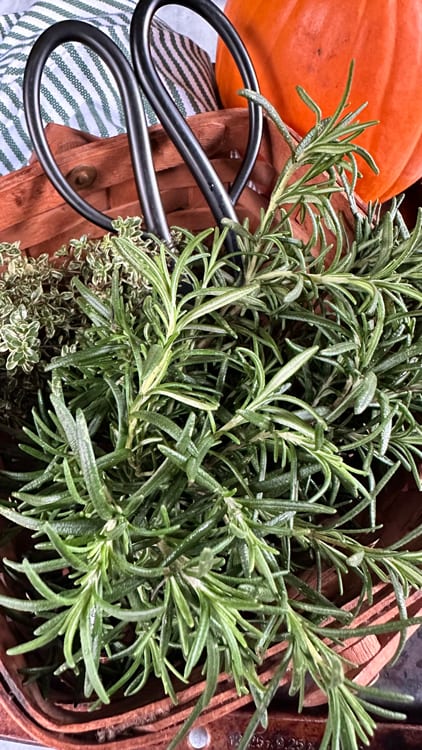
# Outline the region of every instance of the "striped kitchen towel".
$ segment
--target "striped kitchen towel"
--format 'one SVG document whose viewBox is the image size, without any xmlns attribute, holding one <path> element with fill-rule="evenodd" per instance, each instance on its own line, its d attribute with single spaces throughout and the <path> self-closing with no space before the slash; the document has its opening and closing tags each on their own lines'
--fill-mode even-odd
<svg viewBox="0 0 422 750">
<path fill-rule="evenodd" d="M 32 46 L 43 30 L 55 22 L 66 19 L 81 19 L 104 31 L 129 58 L 129 30 L 132 14 L 136 4 L 135 0 L 95 0 L 91 2 L 80 0 L 40 0 L 35 2 L 24 12 L 11 13 L 0 16 L 0 175 L 17 169 L 28 162 L 32 149 L 23 111 L 22 84 L 26 61 Z M 55 122 L 104 137 L 125 132 L 125 119 L 117 86 L 105 64 L 89 49 L 77 43 L 68 43 L 54 51 L 46 66 L 43 76 L 41 102 L 44 122 Z M 160 20 L 153 20 L 151 39 L 151 51 L 157 70 L 173 99 L 184 116 L 217 108 L 212 61 L 206 52 L 189 38 L 176 32 Z M 157 123 L 156 116 L 149 105 L 145 103 L 148 124 Z"/>
</svg>

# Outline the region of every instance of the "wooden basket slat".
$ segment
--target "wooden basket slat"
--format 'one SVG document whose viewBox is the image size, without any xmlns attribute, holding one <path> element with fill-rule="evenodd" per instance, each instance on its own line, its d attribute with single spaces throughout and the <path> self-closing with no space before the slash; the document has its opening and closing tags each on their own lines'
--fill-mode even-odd
<svg viewBox="0 0 422 750">
<path fill-rule="evenodd" d="M 19 240 L 22 250 L 37 255 L 50 238 L 49 251 L 53 251 L 65 241 L 77 236 L 81 222 L 75 211 L 66 205 L 49 181 L 39 164 L 35 160 L 31 165 L 0 179 L 0 201 L 3 207 L 0 218 L 0 242 Z M 76 168 L 82 167 L 96 168 L 96 178 L 89 188 L 80 190 L 81 195 L 102 210 L 110 210 L 110 215 L 118 215 L 116 208 L 136 201 L 131 160 L 126 135 L 103 139 L 94 139 L 62 126 L 49 126 L 47 135 L 61 171 L 66 177 Z M 173 144 L 160 126 L 153 126 L 150 131 L 154 162 L 160 188 L 164 195 L 169 191 L 175 194 L 168 211 L 174 212 L 174 201 L 187 200 L 185 205 L 178 205 L 184 212 L 176 223 L 194 231 L 208 227 L 215 222 L 208 211 L 202 211 L 205 201 L 197 189 L 195 180 Z M 234 179 L 241 164 L 240 158 L 245 148 L 248 129 L 248 113 L 243 110 L 225 110 L 217 113 L 204 113 L 189 118 L 189 123 L 224 184 L 228 186 Z M 276 179 L 277 171 L 273 164 L 265 158 L 277 151 L 278 161 L 287 159 L 288 149 L 280 135 L 270 124 L 266 123 L 258 162 L 252 176 L 258 192 L 268 199 Z M 238 210 L 243 219 L 246 210 L 255 224 L 265 200 L 252 201 L 249 195 L 243 210 L 241 198 Z M 94 228 L 89 236 L 101 236 Z"/>
</svg>

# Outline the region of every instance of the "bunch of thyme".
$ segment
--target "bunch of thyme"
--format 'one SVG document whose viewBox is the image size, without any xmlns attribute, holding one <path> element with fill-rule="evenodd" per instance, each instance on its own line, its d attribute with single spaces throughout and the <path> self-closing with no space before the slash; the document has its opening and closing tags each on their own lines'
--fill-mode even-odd
<svg viewBox="0 0 422 750">
<path fill-rule="evenodd" d="M 79 333 L 86 327 L 88 321 L 78 300 L 78 290 L 71 283 L 73 278 L 77 278 L 96 294 L 104 294 L 110 289 L 113 270 L 117 264 L 121 265 L 122 278 L 128 283 L 125 304 L 130 307 L 139 305 L 139 291 L 142 287 L 142 280 L 137 277 L 135 271 L 116 255 L 111 244 L 105 238 L 101 243 L 89 241 L 84 237 L 59 249 L 55 254 L 58 262 L 52 263 L 49 255 L 45 253 L 35 258 L 22 253 L 17 242 L 13 244 L 5 243 L 0 246 L 0 427 L 5 431 L 16 430 L 30 418 L 31 410 L 36 402 L 37 391 L 48 386 L 44 368 L 54 356 L 77 345 Z M 133 242 L 138 240 L 132 231 Z"/>
<path fill-rule="evenodd" d="M 419 417 L 422 384 L 420 318 L 421 301 L 422 215 L 411 234 L 405 229 L 396 204 L 388 214 L 359 215 L 349 194 L 356 222 L 354 242 L 347 242 L 341 218 L 333 214 L 328 198 L 339 189 L 338 176 L 355 175 L 352 140 L 363 127 L 343 112 L 344 100 L 331 120 L 318 120 L 314 129 L 298 146 L 291 142 L 292 155 L 258 231 L 235 225 L 194 235 L 180 229 L 177 252 L 159 243 L 142 245 L 136 221 L 117 222 L 117 234 L 102 241 L 112 263 L 101 291 L 75 275 L 70 290 L 84 320 L 73 343 L 44 365 L 47 374 L 21 451 L 37 464 L 34 470 L 2 474 L 18 486 L 0 511 L 14 526 L 31 531 L 33 544 L 19 560 L 3 560 L 4 573 L 26 591 L 22 597 L 0 596 L 0 604 L 10 613 L 26 614 L 28 638 L 9 652 L 16 654 L 43 650 L 43 677 L 47 661 L 53 680 L 73 680 L 85 698 L 108 704 L 115 694 L 137 694 L 154 675 L 176 703 L 176 685 L 194 679 L 199 667 L 206 687 L 183 732 L 213 697 L 220 672 L 229 672 L 239 693 L 250 692 L 258 710 L 240 745 L 246 748 L 257 722 L 261 721 L 282 677 L 290 671 L 290 691 L 301 708 L 309 678 L 327 695 L 329 716 L 321 748 L 356 750 L 359 742 L 368 743 L 375 727 L 372 715 L 387 712 L 371 702 L 377 691 L 352 683 L 333 644 L 354 635 L 377 632 L 371 627 L 353 628 L 353 614 L 301 583 L 303 569 L 333 567 L 340 584 L 351 573 L 359 574 L 362 603 L 378 579 L 392 581 L 401 618 L 393 627 L 406 629 L 405 599 L 411 589 L 422 587 L 422 552 L 409 552 L 399 540 L 389 547 L 365 543 L 367 528 L 377 527 L 377 496 L 400 467 L 413 474 L 418 486 L 422 439 Z M 270 646 L 282 642 L 288 644 L 270 684 L 261 683 L 258 671 Z M 295 208 L 310 215 L 314 232 L 307 243 L 295 239 L 290 220 Z M 224 254 L 225 231 L 237 231 L 241 262 Z M 419 527 L 404 542 L 419 537 Z M 176 748 L 181 731 L 170 745 Z"/>
</svg>

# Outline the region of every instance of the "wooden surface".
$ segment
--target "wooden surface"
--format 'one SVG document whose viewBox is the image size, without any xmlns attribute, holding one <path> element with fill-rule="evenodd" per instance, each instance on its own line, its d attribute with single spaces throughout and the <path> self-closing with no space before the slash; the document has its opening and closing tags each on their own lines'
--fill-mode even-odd
<svg viewBox="0 0 422 750">
<path fill-rule="evenodd" d="M 324 718 L 301 716 L 278 712 L 271 712 L 268 730 L 258 730 L 249 746 L 251 750 L 317 750 L 324 730 Z M 248 711 L 237 711 L 200 729 L 199 736 L 207 737 L 209 743 L 203 746 L 203 750 L 235 750 L 251 716 Z M 395 723 L 388 724 L 380 723 L 376 734 L 370 746 L 370 750 L 420 750 L 422 746 L 422 725 Z M 30 742 L 32 738 L 27 735 L 6 715 L 0 715 L 0 738 Z M 187 740 L 180 745 L 180 750 L 192 750 L 193 745 Z M 167 740 L 163 746 L 154 745 L 154 750 L 166 750 Z"/>
<path fill-rule="evenodd" d="M 27 734 L 22 731 L 17 724 L 13 720 L 6 712 L 1 712 L 0 717 L 0 738 L 14 739 L 18 739 L 24 741 L 30 740 Z"/>
<path fill-rule="evenodd" d="M 270 717 L 268 730 L 257 731 L 249 746 L 251 750 L 317 750 L 324 731 L 324 719 L 298 716 L 274 712 Z M 400 724 L 380 724 L 376 735 L 370 746 L 371 750 L 422 750 L 422 727 Z M 213 750 L 236 750 L 243 732 L 247 725 L 249 716 L 246 712 L 236 712 L 225 717 L 223 721 L 207 727 L 209 741 L 207 747 Z M 186 742 L 181 746 L 180 750 L 187 750 L 193 746 Z"/>
</svg>

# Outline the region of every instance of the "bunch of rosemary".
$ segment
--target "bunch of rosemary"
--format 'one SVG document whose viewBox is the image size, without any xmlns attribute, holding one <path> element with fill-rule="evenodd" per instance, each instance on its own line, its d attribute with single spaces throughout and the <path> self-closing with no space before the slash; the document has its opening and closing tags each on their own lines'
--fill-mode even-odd
<svg viewBox="0 0 422 750">
<path fill-rule="evenodd" d="M 335 569 L 341 588 L 348 575 L 358 574 L 363 599 L 370 598 L 375 580 L 392 581 L 401 619 L 394 627 L 407 628 L 405 600 L 411 587 L 422 587 L 422 553 L 405 551 L 409 541 L 419 535 L 420 528 L 388 548 L 364 543 L 367 530 L 377 526 L 377 496 L 400 466 L 413 474 L 418 486 L 422 439 L 419 423 L 422 379 L 421 303 L 422 216 L 409 234 L 395 205 L 381 218 L 375 209 L 365 216 L 355 210 L 352 193 L 348 191 L 356 222 L 354 242 L 347 241 L 342 218 L 331 209 L 330 198 L 349 173 L 355 179 L 353 140 L 363 127 L 343 111 L 348 93 L 331 119 L 322 121 L 316 107 L 317 126 L 297 145 L 290 140 L 291 156 L 256 233 L 237 225 L 196 235 L 179 230 L 176 253 L 158 242 L 141 242 L 137 221 L 118 221 L 116 236 L 108 236 L 95 248 L 80 242 L 70 285 L 64 290 L 64 270 L 49 270 L 51 280 L 61 273 L 58 300 L 72 309 L 72 336 L 67 336 L 70 318 L 51 312 L 56 330 L 48 337 L 39 322 L 38 304 L 24 304 L 15 285 L 3 347 L 10 373 L 42 365 L 41 388 L 21 452 L 36 464 L 32 471 L 2 473 L 5 482 L 15 481 L 15 492 L 0 508 L 3 518 L 32 533 L 33 544 L 19 560 L 3 560 L 4 575 L 12 578 L 23 597 L 0 597 L 10 616 L 19 611 L 21 633 L 26 622 L 28 639 L 10 651 L 14 654 L 42 650 L 41 678 L 72 680 L 86 698 L 107 704 L 115 694 L 136 694 L 154 674 L 176 702 L 175 681 L 190 682 L 199 664 L 207 685 L 183 733 L 215 693 L 219 672 L 230 672 L 239 693 L 250 691 L 257 709 L 240 746 L 245 748 L 274 695 L 281 678 L 290 669 L 290 692 L 301 707 L 309 678 L 328 696 L 328 721 L 321 748 L 349 750 L 369 741 L 375 726 L 372 715 L 387 713 L 371 701 L 378 692 L 351 682 L 333 645 L 353 635 L 375 632 L 370 628 L 353 629 L 353 615 L 302 583 L 301 573 L 310 567 Z M 259 670 L 268 648 L 282 640 L 288 645 L 269 685 L 260 683 Z M 307 243 L 294 238 L 290 218 L 298 209 L 310 217 L 314 229 Z M 236 231 L 240 250 L 236 259 L 224 254 L 225 231 Z M 13 258 L 14 269 L 30 283 L 32 263 Z M 24 350 L 18 326 L 29 332 L 30 343 Z M 91 268 L 80 277 L 86 252 Z"/>
</svg>

